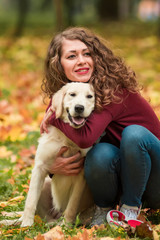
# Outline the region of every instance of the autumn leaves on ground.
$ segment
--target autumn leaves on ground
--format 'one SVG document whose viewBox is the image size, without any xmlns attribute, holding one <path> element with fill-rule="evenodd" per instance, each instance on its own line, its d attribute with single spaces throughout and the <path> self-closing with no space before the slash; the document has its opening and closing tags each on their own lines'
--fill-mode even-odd
<svg viewBox="0 0 160 240">
<path fill-rule="evenodd" d="M 12 39 L 8 36 L 4 37 L 0 37 L 0 59 L 1 63 L 0 72 L 0 220 L 6 219 L 11 219 L 10 212 L 18 212 L 23 211 L 26 195 L 28 191 L 29 181 L 34 161 L 38 137 L 40 136 L 39 131 L 39 126 L 43 116 L 46 106 L 43 102 L 43 98 L 40 87 L 43 76 L 43 65 L 48 45 L 51 39 L 52 33 L 48 36 L 23 36 L 17 39 Z M 146 32 L 139 37 L 136 35 L 137 30 L 132 27 L 132 31 L 127 34 L 125 27 L 119 26 L 122 30 L 121 34 L 115 34 L 113 25 L 106 25 L 96 30 L 111 43 L 111 46 L 116 53 L 122 56 L 129 65 L 135 70 L 140 83 L 144 85 L 143 94 L 150 102 L 159 118 L 160 118 L 160 100 L 159 96 L 160 88 L 160 66 L 159 62 L 160 56 L 160 49 L 159 40 L 153 35 L 149 33 L 146 26 Z M 108 239 L 112 238 L 119 239 L 124 239 L 129 238 L 122 228 L 112 230 L 109 226 L 89 229 L 75 225 L 74 227 L 59 226 L 53 227 L 46 224 L 36 215 L 34 227 L 26 228 L 20 228 L 20 225 L 7 227 L 1 224 L 0 231 L 0 239 L 23 239 L 27 240 L 32 239 L 37 236 L 37 240 L 46 239 Z M 160 215 L 159 210 L 153 211 L 144 209 L 143 215 L 149 222 L 156 233 L 160 235 Z M 144 227 L 143 232 L 147 232 Z M 123 36 L 123 30 L 126 32 Z"/>
</svg>

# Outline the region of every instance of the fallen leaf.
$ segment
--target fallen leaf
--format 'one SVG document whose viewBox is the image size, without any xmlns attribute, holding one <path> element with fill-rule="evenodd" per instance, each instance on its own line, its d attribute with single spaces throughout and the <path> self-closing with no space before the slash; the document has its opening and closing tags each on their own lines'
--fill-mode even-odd
<svg viewBox="0 0 160 240">
<path fill-rule="evenodd" d="M 7 100 L 1 100 L 0 103 L 0 113 L 3 114 L 1 113 L 5 114 L 9 114 L 13 113 L 13 108 L 9 103 Z"/>
<path fill-rule="evenodd" d="M 153 239 L 153 231 L 150 226 L 146 223 L 142 223 L 142 224 L 136 227 L 136 233 L 138 237 L 143 238 L 148 238 L 146 237 Z"/>
<path fill-rule="evenodd" d="M 82 233 L 82 240 L 89 240 L 90 239 L 90 235 L 88 231 L 86 230 L 88 229 L 84 229 L 84 231 Z"/>
<path fill-rule="evenodd" d="M 102 238 L 100 238 L 100 240 L 114 240 L 115 238 L 111 238 L 111 237 L 102 237 Z M 116 238 L 116 240 L 120 240 L 120 239 Z M 122 240 L 122 239 L 121 239 Z"/>
<path fill-rule="evenodd" d="M 34 156 L 36 152 L 36 148 L 33 144 L 32 147 L 31 145 L 29 149 L 22 149 L 19 153 L 20 156 L 23 157 L 27 157 Z"/>
<path fill-rule="evenodd" d="M 6 158 L 12 155 L 14 153 L 11 151 L 7 150 L 6 146 L 1 146 L 0 149 L 0 158 Z"/>
<path fill-rule="evenodd" d="M 24 211 L 16 212 L 9 212 L 3 211 L 1 212 L 2 216 L 11 217 L 18 217 L 22 216 L 23 212 Z"/>
<path fill-rule="evenodd" d="M 7 201 L 0 202 L 0 206 L 3 207 L 5 207 L 9 205 L 10 206 L 16 206 L 17 204 L 17 202 L 22 202 L 20 201 L 24 200 L 24 196 L 20 196 L 10 199 Z"/>
<path fill-rule="evenodd" d="M 24 140 L 26 136 L 26 135 L 24 132 L 23 134 L 22 127 L 17 125 L 16 126 L 12 126 L 12 127 L 9 133 L 8 138 L 11 140 L 9 141 L 13 141 L 13 142 L 17 140 Z"/>
<path fill-rule="evenodd" d="M 33 238 L 36 240 L 45 240 L 44 236 L 39 233 L 37 237 Z"/>
<path fill-rule="evenodd" d="M 15 183 L 14 177 L 12 176 L 11 178 L 6 181 L 12 185 L 16 184 Z"/>
<path fill-rule="evenodd" d="M 5 202 L 0 202 L 0 207 L 4 208 L 5 207 L 9 204 L 8 203 L 7 201 L 3 201 Z"/>
<path fill-rule="evenodd" d="M 59 240 L 64 240 L 65 239 L 64 235 L 60 226 L 57 226 L 51 229 L 51 230 L 44 234 L 43 235 L 45 240 L 50 240 L 54 239 Z M 40 239 L 35 239 L 38 240 Z"/>
<path fill-rule="evenodd" d="M 18 196 L 16 197 L 15 197 L 9 200 L 9 202 L 18 202 L 24 200 L 24 196 Z"/>
<path fill-rule="evenodd" d="M 154 229 L 153 231 L 153 240 L 159 240 L 160 238 L 158 234 Z"/>
</svg>

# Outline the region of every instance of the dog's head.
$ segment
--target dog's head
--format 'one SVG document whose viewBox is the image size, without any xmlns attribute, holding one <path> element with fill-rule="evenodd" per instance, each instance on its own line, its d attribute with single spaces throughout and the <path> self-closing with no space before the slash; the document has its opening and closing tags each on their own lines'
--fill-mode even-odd
<svg viewBox="0 0 160 240">
<path fill-rule="evenodd" d="M 69 123 L 72 127 L 79 128 L 85 124 L 85 122 L 86 118 L 90 115 L 94 108 L 95 104 L 95 96 L 93 88 L 89 83 L 85 83 L 74 82 L 70 83 L 69 83 L 62 87 L 59 91 L 55 93 L 52 99 L 52 107 L 55 111 L 56 115 L 56 118 L 60 118 L 64 121 Z"/>
</svg>

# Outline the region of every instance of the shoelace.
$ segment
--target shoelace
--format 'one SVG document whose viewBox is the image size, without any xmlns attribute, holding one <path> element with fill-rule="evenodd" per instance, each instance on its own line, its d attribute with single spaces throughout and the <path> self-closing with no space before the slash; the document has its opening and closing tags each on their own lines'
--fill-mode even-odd
<svg viewBox="0 0 160 240">
<path fill-rule="evenodd" d="M 130 209 L 126 209 L 125 208 L 124 213 L 127 219 L 132 219 L 136 220 L 137 219 L 137 215 L 138 215 L 136 210 Z"/>
</svg>

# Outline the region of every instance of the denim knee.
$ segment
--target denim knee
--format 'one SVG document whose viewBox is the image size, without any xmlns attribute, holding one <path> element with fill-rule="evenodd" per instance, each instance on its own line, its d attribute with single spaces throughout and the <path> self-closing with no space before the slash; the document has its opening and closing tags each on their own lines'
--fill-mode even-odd
<svg viewBox="0 0 160 240">
<path fill-rule="evenodd" d="M 88 178 L 89 178 L 91 174 L 93 178 L 94 173 L 98 178 L 99 174 L 101 175 L 109 173 L 113 173 L 116 171 L 120 172 L 119 171 L 119 149 L 116 147 L 110 144 L 106 143 L 100 143 L 96 145 L 87 153 L 87 155 L 85 161 L 85 167 L 84 165 L 85 173 L 85 177 Z"/>
<path fill-rule="evenodd" d="M 122 144 L 124 145 L 128 148 L 126 149 L 130 149 L 130 145 L 131 147 L 138 143 L 146 137 L 146 133 L 149 131 L 144 127 L 139 125 L 131 125 L 127 127 L 123 130 L 122 135 L 121 146 Z"/>
</svg>

